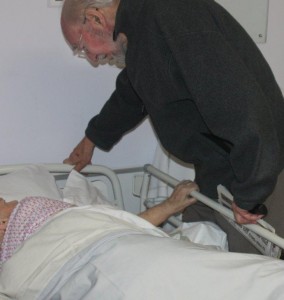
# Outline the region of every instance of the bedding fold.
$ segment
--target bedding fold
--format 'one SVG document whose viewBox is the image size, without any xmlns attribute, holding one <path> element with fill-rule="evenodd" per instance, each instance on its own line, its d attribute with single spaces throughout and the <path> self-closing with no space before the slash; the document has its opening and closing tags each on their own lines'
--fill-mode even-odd
<svg viewBox="0 0 284 300">
<path fill-rule="evenodd" d="M 10 299 L 37 299 L 37 295 L 42 291 L 49 282 L 64 266 L 67 262 L 86 249 L 91 245 L 101 244 L 122 235 L 148 233 L 162 237 L 167 235 L 146 221 L 136 216 L 126 212 L 118 210 L 109 206 L 99 205 L 101 206 L 86 206 L 69 208 L 56 215 L 47 222 L 40 230 L 27 240 L 3 266 L 0 276 L 0 295 L 4 295 Z"/>
</svg>

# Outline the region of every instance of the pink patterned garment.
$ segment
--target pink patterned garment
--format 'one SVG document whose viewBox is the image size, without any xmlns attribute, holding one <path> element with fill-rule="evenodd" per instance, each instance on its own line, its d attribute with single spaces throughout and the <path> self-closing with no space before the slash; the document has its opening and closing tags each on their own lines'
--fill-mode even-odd
<svg viewBox="0 0 284 300">
<path fill-rule="evenodd" d="M 17 248 L 30 236 L 42 225 L 43 225 L 48 218 L 64 209 L 68 208 L 72 206 L 71 204 L 56 200 L 52 200 L 47 198 L 41 197 L 27 197 L 18 203 L 18 204 L 13 211 L 9 219 L 6 230 L 1 247 L 0 252 L 0 270 L 2 264 L 11 257 Z"/>
</svg>

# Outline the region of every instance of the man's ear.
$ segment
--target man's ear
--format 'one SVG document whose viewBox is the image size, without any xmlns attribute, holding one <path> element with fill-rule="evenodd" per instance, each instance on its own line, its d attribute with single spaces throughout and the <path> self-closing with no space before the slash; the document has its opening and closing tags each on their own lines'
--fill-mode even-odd
<svg viewBox="0 0 284 300">
<path fill-rule="evenodd" d="M 93 25 L 91 26 L 98 26 L 105 27 L 106 25 L 106 20 L 104 15 L 102 11 L 96 8 L 87 8 L 85 12 L 85 16 L 88 21 Z"/>
</svg>

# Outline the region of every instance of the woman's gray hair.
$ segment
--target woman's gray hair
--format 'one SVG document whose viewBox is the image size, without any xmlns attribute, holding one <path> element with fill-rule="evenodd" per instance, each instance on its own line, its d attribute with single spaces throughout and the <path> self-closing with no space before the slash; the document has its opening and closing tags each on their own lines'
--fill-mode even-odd
<svg viewBox="0 0 284 300">
<path fill-rule="evenodd" d="M 82 22 L 84 17 L 84 11 L 88 8 L 94 7 L 95 8 L 99 8 L 109 6 L 111 6 L 113 2 L 118 1 L 116 0 L 65 0 L 63 4 L 62 13 L 61 15 L 64 20 L 71 23 L 75 23 L 79 21 Z"/>
</svg>

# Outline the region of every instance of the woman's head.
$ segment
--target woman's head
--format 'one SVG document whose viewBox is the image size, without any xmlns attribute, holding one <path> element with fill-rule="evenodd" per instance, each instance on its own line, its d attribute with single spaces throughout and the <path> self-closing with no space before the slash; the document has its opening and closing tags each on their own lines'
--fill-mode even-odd
<svg viewBox="0 0 284 300">
<path fill-rule="evenodd" d="M 4 199 L 0 198 L 0 243 L 2 242 L 5 232 L 9 218 L 13 210 L 16 206 L 18 203 L 19 202 L 15 200 L 15 201 L 6 202 Z"/>
</svg>

